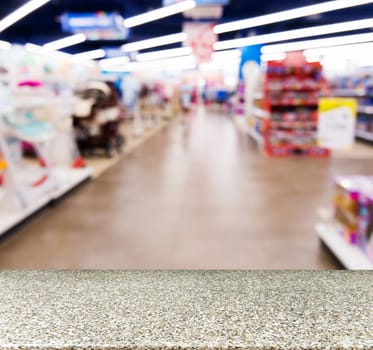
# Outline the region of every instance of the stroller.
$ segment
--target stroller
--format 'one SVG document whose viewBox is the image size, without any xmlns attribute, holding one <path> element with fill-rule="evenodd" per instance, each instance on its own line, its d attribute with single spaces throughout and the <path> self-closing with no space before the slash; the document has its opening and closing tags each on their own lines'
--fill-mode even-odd
<svg viewBox="0 0 373 350">
<path fill-rule="evenodd" d="M 93 155 L 96 149 L 103 149 L 107 157 L 112 157 L 117 153 L 121 152 L 125 142 L 125 138 L 120 132 L 120 125 L 124 118 L 121 114 L 119 98 L 114 83 L 110 82 L 97 81 L 93 81 L 87 84 L 86 89 L 76 92 L 73 115 L 74 128 L 79 149 L 83 156 Z"/>
</svg>

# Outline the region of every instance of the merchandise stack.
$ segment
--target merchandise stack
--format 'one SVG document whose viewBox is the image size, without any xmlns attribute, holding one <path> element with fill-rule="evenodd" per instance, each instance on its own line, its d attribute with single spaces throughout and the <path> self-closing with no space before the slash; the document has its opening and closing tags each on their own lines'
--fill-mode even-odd
<svg viewBox="0 0 373 350">
<path fill-rule="evenodd" d="M 356 128 L 356 137 L 362 140 L 369 141 L 373 141 L 373 69 L 365 67 L 367 68 L 358 68 L 354 74 L 347 76 L 340 76 L 330 79 L 331 91 L 334 96 L 343 97 L 351 97 L 356 99 L 358 103 L 358 114 Z"/>
<path fill-rule="evenodd" d="M 334 217 L 336 225 L 336 229 L 347 244 L 357 246 L 373 263 L 373 177 L 359 176 L 341 176 L 336 179 L 335 183 L 334 206 Z"/>
<path fill-rule="evenodd" d="M 286 156 L 294 154 L 299 154 L 309 156 L 329 156 L 329 150 L 317 146 L 317 136 L 318 102 L 321 91 L 324 85 L 324 79 L 322 73 L 322 66 L 318 63 L 310 63 L 304 62 L 302 65 L 296 66 L 289 65 L 284 62 L 268 62 L 267 64 L 264 88 L 264 107 L 270 117 L 264 120 L 264 132 L 265 148 L 267 153 L 272 156 Z"/>
<path fill-rule="evenodd" d="M 64 65 L 55 65 L 55 70 L 45 69 L 51 63 L 49 58 L 28 52 L 24 47 L 14 46 L 5 53 L 0 55 L 1 84 L 0 89 L 0 235 L 16 225 L 52 201 L 59 198 L 86 180 L 91 177 L 91 170 L 85 166 L 84 162 L 80 155 L 75 142 L 72 127 L 71 109 L 72 105 L 72 93 L 71 88 L 60 72 Z"/>
</svg>

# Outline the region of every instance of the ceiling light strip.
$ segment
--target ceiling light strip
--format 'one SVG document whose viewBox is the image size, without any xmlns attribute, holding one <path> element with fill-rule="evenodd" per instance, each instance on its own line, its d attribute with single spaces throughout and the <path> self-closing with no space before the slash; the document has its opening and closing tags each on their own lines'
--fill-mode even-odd
<svg viewBox="0 0 373 350">
<path fill-rule="evenodd" d="M 0 50 L 7 50 L 11 48 L 12 46 L 12 44 L 6 41 L 4 41 L 0 40 Z"/>
<path fill-rule="evenodd" d="M 368 43 L 363 43 L 346 45 L 342 45 L 331 47 L 318 48 L 308 49 L 304 51 L 304 55 L 309 57 L 313 57 L 327 55 L 341 55 L 346 56 L 353 55 L 366 56 L 373 52 L 373 41 Z"/>
<path fill-rule="evenodd" d="M 240 30 L 275 23 L 303 17 L 310 16 L 342 9 L 373 3 L 373 0 L 334 0 L 318 4 L 287 10 L 251 18 L 216 25 L 214 28 L 214 32 L 218 34 L 227 32 Z"/>
<path fill-rule="evenodd" d="M 182 48 L 177 48 L 173 49 L 165 50 L 154 51 L 145 53 L 138 54 L 135 59 L 140 62 L 144 62 L 153 60 L 170 58 L 174 57 L 190 55 L 194 52 L 193 51 L 191 47 L 180 47 Z"/>
<path fill-rule="evenodd" d="M 309 40 L 286 43 L 271 45 L 264 46 L 261 50 L 262 54 L 281 52 L 296 51 L 308 49 L 319 48 L 333 46 L 361 43 L 373 41 L 373 33 L 365 33 L 363 34 L 355 34 L 346 36 L 342 36 L 320 39 Z"/>
<path fill-rule="evenodd" d="M 42 46 L 46 48 L 46 49 L 53 50 L 57 50 L 79 44 L 87 40 L 87 38 L 85 34 L 81 33 L 77 34 L 57 40 L 51 42 L 44 45 Z"/>
<path fill-rule="evenodd" d="M 53 50 L 48 50 L 46 49 L 42 46 L 30 43 L 25 44 L 25 48 L 26 50 L 35 54 L 52 57 L 67 58 L 71 58 L 74 56 L 72 55 L 64 52 Z"/>
<path fill-rule="evenodd" d="M 96 49 L 98 50 L 93 50 L 80 53 L 73 55 L 74 60 L 78 62 L 86 61 L 91 60 L 97 59 L 105 57 L 106 53 L 105 50 L 101 49 Z"/>
<path fill-rule="evenodd" d="M 131 28 L 146 23 L 154 21 L 171 16 L 175 14 L 181 13 L 196 7 L 196 2 L 192 0 L 185 0 L 187 1 L 182 1 L 169 6 L 167 6 L 135 16 L 124 20 L 124 27 Z"/>
<path fill-rule="evenodd" d="M 280 32 L 249 37 L 224 41 L 220 41 L 214 44 L 214 50 L 222 50 L 241 47 L 276 42 L 301 38 L 305 37 L 309 37 L 350 31 L 370 28 L 373 27 L 373 17 L 368 19 L 358 20 L 354 21 L 337 23 L 328 25 L 316 26 L 292 30 Z"/>
<path fill-rule="evenodd" d="M 150 48 L 176 43 L 186 41 L 187 37 L 186 33 L 180 32 L 182 33 L 179 33 L 163 36 L 136 42 L 126 44 L 122 46 L 122 50 L 126 52 L 130 52 L 137 51 L 145 49 Z"/>
<path fill-rule="evenodd" d="M 6 29 L 15 23 L 28 15 L 33 12 L 47 3 L 51 1 L 52 0 L 31 0 L 26 3 L 22 6 L 1 20 L 0 21 L 0 32 L 4 31 Z"/>
<path fill-rule="evenodd" d="M 120 56 L 122 57 L 117 57 L 105 59 L 100 60 L 100 62 L 99 62 L 102 69 L 118 66 L 121 66 L 126 64 L 130 62 L 129 57 L 125 56 Z"/>
</svg>

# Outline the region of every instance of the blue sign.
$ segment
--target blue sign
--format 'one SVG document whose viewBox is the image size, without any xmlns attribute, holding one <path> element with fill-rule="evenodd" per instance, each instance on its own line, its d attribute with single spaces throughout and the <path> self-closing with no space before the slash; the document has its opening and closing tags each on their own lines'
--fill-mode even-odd
<svg viewBox="0 0 373 350">
<path fill-rule="evenodd" d="M 65 13 L 61 18 L 62 28 L 64 32 L 81 33 L 85 33 L 89 40 L 108 40 L 125 39 L 128 37 L 129 33 L 128 29 L 124 27 L 123 18 L 117 13 L 111 13 L 99 12 L 97 13 Z"/>
<path fill-rule="evenodd" d="M 240 79 L 244 78 L 243 77 L 243 66 L 244 66 L 246 62 L 252 61 L 257 62 L 260 66 L 261 60 L 261 49 L 263 45 L 251 45 L 253 46 L 248 46 L 241 49 L 242 55 L 240 67 Z"/>
</svg>

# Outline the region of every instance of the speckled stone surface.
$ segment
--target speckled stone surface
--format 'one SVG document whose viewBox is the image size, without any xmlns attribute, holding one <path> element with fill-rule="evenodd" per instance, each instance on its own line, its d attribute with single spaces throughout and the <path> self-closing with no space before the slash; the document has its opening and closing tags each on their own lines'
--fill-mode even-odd
<svg viewBox="0 0 373 350">
<path fill-rule="evenodd" d="M 5 271 L 0 273 L 0 349 L 178 349 L 368 349 L 373 349 L 373 274 L 369 272 L 320 272 L 304 271 L 288 272 L 160 271 Z"/>
</svg>

